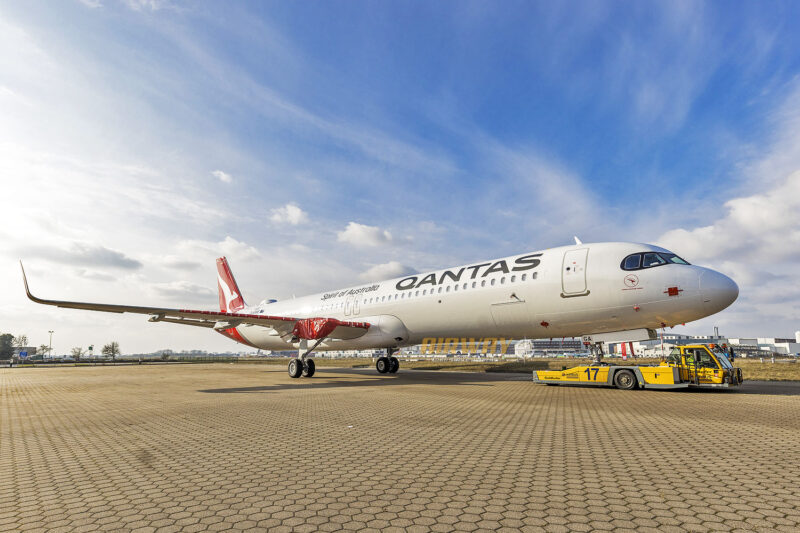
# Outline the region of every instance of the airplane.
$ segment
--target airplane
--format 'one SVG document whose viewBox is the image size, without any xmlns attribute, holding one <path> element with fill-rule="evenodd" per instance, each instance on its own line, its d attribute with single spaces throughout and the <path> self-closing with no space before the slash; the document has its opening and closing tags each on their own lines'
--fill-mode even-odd
<svg viewBox="0 0 800 533">
<path fill-rule="evenodd" d="M 292 378 L 311 377 L 315 372 L 313 351 L 363 349 L 384 349 L 387 355 L 377 358 L 376 368 L 379 373 L 397 373 L 400 363 L 394 355 L 401 347 L 418 344 L 428 337 L 477 337 L 538 338 L 583 337 L 584 342 L 601 351 L 602 342 L 623 342 L 655 338 L 655 330 L 700 319 L 725 309 L 737 299 L 739 290 L 735 282 L 720 272 L 691 264 L 669 250 L 648 244 L 617 242 L 583 244 L 576 236 L 575 244 L 356 286 L 281 301 L 265 300 L 251 307 L 246 304 L 225 257 L 217 259 L 219 311 L 208 311 L 51 300 L 38 298 L 31 294 L 23 267 L 23 279 L 27 296 L 36 303 L 75 309 L 149 315 L 149 322 L 163 322 L 210 328 L 244 345 L 265 350 L 298 349 L 298 356 L 290 360 L 287 371 Z"/>
</svg>

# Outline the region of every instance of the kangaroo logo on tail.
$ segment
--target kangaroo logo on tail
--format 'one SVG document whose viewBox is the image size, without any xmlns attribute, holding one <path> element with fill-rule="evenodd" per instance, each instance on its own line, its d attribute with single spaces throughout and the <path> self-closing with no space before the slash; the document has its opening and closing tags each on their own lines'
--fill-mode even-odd
<svg viewBox="0 0 800 533">
<path fill-rule="evenodd" d="M 240 310 L 245 307 L 245 303 L 225 257 L 217 258 L 218 282 L 220 310 L 226 312 L 235 312 Z"/>
</svg>

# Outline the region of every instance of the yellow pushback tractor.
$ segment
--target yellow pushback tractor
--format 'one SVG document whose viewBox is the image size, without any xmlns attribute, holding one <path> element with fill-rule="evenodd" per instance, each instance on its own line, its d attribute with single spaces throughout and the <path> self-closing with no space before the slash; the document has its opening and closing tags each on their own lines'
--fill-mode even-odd
<svg viewBox="0 0 800 533">
<path fill-rule="evenodd" d="M 672 348 L 669 355 L 657 365 L 645 366 L 628 366 L 596 362 L 590 365 L 579 366 L 559 371 L 555 370 L 533 371 L 533 379 L 535 383 L 551 385 L 585 385 L 606 386 L 629 390 L 637 388 L 662 389 L 735 387 L 741 384 L 743 380 L 741 368 L 734 368 L 726 354 L 717 345 L 697 344 Z"/>
</svg>

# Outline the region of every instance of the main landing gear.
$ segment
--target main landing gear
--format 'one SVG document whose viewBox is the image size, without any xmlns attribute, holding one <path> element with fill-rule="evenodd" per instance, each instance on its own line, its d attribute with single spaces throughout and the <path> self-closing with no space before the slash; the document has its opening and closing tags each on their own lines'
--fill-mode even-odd
<svg viewBox="0 0 800 533">
<path fill-rule="evenodd" d="M 291 378 L 308 377 L 312 377 L 315 372 L 315 364 L 313 358 L 306 358 L 304 361 L 299 358 L 294 358 L 290 360 L 288 367 L 288 373 Z"/>
<path fill-rule="evenodd" d="M 304 339 L 300 340 L 300 345 L 298 351 L 298 357 L 291 359 L 288 365 L 288 373 L 291 378 L 308 377 L 312 377 L 315 372 L 315 364 L 313 358 L 307 357 L 325 338 L 318 340 L 309 350 L 308 345 L 308 341 Z"/>
<path fill-rule="evenodd" d="M 379 373 L 396 373 L 399 368 L 399 360 L 392 355 L 400 349 L 396 348 L 389 348 L 387 351 L 387 356 L 379 357 L 376 363 L 376 368 Z"/>
</svg>

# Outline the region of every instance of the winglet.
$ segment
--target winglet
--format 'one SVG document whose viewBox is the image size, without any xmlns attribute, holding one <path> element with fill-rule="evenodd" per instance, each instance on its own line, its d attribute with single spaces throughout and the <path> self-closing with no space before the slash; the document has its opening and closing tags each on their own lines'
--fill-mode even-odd
<svg viewBox="0 0 800 533">
<path fill-rule="evenodd" d="M 574 236 L 575 244 L 577 245 L 581 245 L 583 244 L 581 240 L 576 236 Z"/>
<path fill-rule="evenodd" d="M 35 302 L 41 302 L 40 299 L 39 299 L 32 295 L 29 289 L 29 287 L 27 279 L 22 262 L 20 259 L 20 265 L 22 272 L 24 285 L 26 293 L 29 299 Z"/>
</svg>

